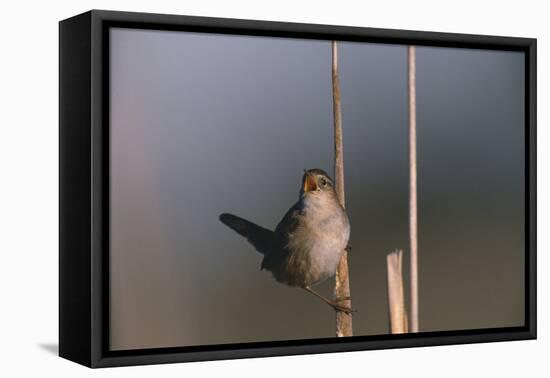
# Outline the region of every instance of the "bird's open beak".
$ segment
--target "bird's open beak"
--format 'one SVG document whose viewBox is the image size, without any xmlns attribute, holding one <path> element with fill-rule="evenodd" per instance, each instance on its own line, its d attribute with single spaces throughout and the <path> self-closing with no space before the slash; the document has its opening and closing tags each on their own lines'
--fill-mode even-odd
<svg viewBox="0 0 550 378">
<path fill-rule="evenodd" d="M 303 189 L 304 193 L 317 190 L 317 184 L 314 176 L 308 173 L 310 172 L 306 171 L 305 172 L 305 176 Z"/>
</svg>

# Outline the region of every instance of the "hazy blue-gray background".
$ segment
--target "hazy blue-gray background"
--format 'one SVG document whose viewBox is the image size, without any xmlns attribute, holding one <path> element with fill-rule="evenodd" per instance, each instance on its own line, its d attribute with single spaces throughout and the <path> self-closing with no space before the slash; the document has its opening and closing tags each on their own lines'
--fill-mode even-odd
<svg viewBox="0 0 550 378">
<path fill-rule="evenodd" d="M 122 349 L 324 337 L 334 336 L 334 311 L 310 294 L 276 283 L 268 273 L 259 271 L 261 257 L 246 241 L 218 221 L 218 214 L 229 211 L 272 229 L 297 198 L 303 168 L 317 167 L 333 172 L 330 41 L 323 41 L 114 29 L 111 37 L 111 349 Z M 417 48 L 420 324 L 423 331 L 449 330 L 522 325 L 524 320 L 524 197 L 523 176 L 524 154 L 524 62 L 522 53 L 460 49 L 421 47 Z M 408 270 L 408 211 L 406 46 L 340 42 L 339 46 L 346 177 L 346 202 L 352 225 L 352 251 L 349 258 L 356 335 L 388 333 L 385 255 L 396 247 L 405 249 Z M 332 291 L 332 280 L 318 288 L 328 296 Z"/>
</svg>

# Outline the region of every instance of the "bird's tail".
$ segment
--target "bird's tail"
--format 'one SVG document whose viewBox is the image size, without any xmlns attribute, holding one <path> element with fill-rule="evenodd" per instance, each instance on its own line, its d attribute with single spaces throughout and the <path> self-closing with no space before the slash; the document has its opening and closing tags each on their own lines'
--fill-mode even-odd
<svg viewBox="0 0 550 378">
<path fill-rule="evenodd" d="M 257 251 L 263 254 L 267 253 L 272 242 L 274 234 L 273 232 L 247 220 L 231 214 L 224 213 L 219 216 L 220 221 L 233 230 L 245 238 L 255 247 Z"/>
</svg>

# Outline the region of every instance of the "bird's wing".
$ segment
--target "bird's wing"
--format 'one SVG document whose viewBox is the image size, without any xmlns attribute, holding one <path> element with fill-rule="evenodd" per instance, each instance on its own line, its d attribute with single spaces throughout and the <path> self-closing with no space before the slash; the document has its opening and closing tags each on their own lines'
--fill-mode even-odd
<svg viewBox="0 0 550 378">
<path fill-rule="evenodd" d="M 302 209 L 300 203 L 298 202 L 290 208 L 284 216 L 277 226 L 275 230 L 275 234 L 284 237 L 291 233 L 295 230 L 298 225 L 300 217 L 302 213 Z M 281 240 L 281 242 L 286 242 L 286 240 Z"/>
<path fill-rule="evenodd" d="M 274 237 L 274 233 L 271 231 L 249 221 L 232 214 L 224 213 L 219 216 L 220 221 L 248 240 L 256 249 L 260 253 L 264 254 L 268 253 Z"/>
<path fill-rule="evenodd" d="M 290 253 L 288 246 L 288 236 L 294 232 L 298 226 L 301 213 L 301 206 L 297 203 L 289 209 L 283 218 L 276 227 L 274 234 L 272 250 L 267 254 L 265 256 L 262 262 L 261 269 L 267 269 L 272 271 L 278 267 L 288 256 Z"/>
</svg>

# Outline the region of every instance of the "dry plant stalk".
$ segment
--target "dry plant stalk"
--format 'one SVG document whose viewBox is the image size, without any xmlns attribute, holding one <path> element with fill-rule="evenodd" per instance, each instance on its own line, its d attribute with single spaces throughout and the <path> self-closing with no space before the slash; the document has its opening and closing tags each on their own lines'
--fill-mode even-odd
<svg viewBox="0 0 550 378">
<path fill-rule="evenodd" d="M 408 46 L 408 97 L 409 119 L 409 224 L 410 246 L 410 289 L 411 311 L 411 332 L 418 332 L 419 328 L 418 269 L 418 243 L 417 210 L 417 164 L 416 141 L 416 50 L 415 46 Z"/>
<path fill-rule="evenodd" d="M 387 278 L 388 300 L 390 320 L 390 329 L 392 334 L 404 333 L 408 333 L 408 325 L 407 314 L 405 306 L 405 300 L 403 278 L 402 270 L 403 250 L 396 250 L 387 255 Z"/>
<path fill-rule="evenodd" d="M 340 203 L 345 209 L 344 171 L 341 108 L 340 92 L 338 72 L 337 42 L 332 40 L 332 78 L 333 100 L 334 136 L 334 174 L 336 182 L 335 190 Z M 344 251 L 340 261 L 336 272 L 334 294 L 335 298 L 350 298 L 349 273 L 347 255 L 347 251 Z M 336 337 L 353 336 L 352 321 L 352 315 L 341 311 L 336 311 Z M 341 302 L 342 305 L 351 308 L 351 300 L 348 299 Z"/>
</svg>

